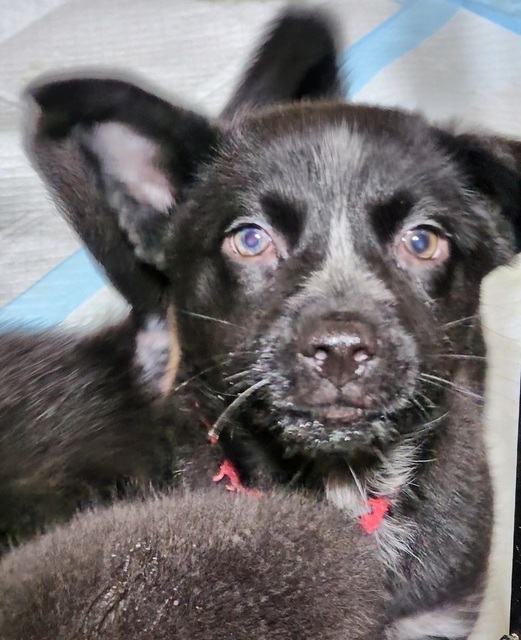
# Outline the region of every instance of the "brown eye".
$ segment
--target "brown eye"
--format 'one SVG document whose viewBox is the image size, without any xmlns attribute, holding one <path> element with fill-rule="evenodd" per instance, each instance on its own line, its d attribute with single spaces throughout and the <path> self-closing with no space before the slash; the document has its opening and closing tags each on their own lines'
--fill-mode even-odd
<svg viewBox="0 0 521 640">
<path fill-rule="evenodd" d="M 401 238 L 403 245 L 410 254 L 416 258 L 422 260 L 431 260 L 440 257 L 440 249 L 443 242 L 447 243 L 439 234 L 432 230 L 423 228 L 418 228 L 407 231 Z"/>
</svg>

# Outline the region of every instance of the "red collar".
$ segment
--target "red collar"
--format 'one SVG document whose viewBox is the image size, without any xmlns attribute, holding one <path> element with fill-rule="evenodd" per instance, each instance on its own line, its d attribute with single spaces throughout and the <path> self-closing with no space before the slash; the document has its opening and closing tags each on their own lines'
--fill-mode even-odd
<svg viewBox="0 0 521 640">
<path fill-rule="evenodd" d="M 384 497 L 374 497 L 369 499 L 364 503 L 369 509 L 369 511 L 359 517 L 359 522 L 366 533 L 370 534 L 376 531 L 381 525 L 390 508 L 390 503 L 388 499 Z"/>
<path fill-rule="evenodd" d="M 364 505 L 368 507 L 368 512 L 359 516 L 359 522 L 361 526 L 366 533 L 370 534 L 378 530 L 388 512 L 390 507 L 390 503 L 388 499 L 384 497 L 372 497 L 367 500 Z M 213 482 L 219 482 L 226 478 L 228 483 L 224 485 L 229 492 L 243 493 L 255 497 L 262 496 L 262 492 L 258 490 L 245 487 L 242 483 L 238 472 L 233 463 L 229 460 L 224 460 L 219 469 L 218 473 L 212 477 Z M 215 445 L 219 438 L 213 432 L 213 425 L 205 418 L 201 416 L 201 421 L 208 431 L 210 444 Z M 196 400 L 195 405 L 199 409 L 199 405 Z"/>
<path fill-rule="evenodd" d="M 263 493 L 258 490 L 245 487 L 241 481 L 238 473 L 233 463 L 229 460 L 225 460 L 220 466 L 218 473 L 212 478 L 213 482 L 219 482 L 225 478 L 228 478 L 228 483 L 224 485 L 228 491 L 242 493 L 255 497 L 260 497 Z"/>
<path fill-rule="evenodd" d="M 390 503 L 388 499 L 384 497 L 374 497 L 369 499 L 364 503 L 368 508 L 368 512 L 361 515 L 358 519 L 361 526 L 368 535 L 379 529 L 390 508 Z M 262 492 L 258 490 L 245 487 L 241 481 L 238 473 L 233 463 L 229 460 L 225 460 L 220 466 L 218 473 L 212 478 L 213 482 L 219 482 L 226 478 L 228 482 L 224 487 L 231 492 L 243 493 L 254 497 L 258 497 L 262 496 Z"/>
</svg>

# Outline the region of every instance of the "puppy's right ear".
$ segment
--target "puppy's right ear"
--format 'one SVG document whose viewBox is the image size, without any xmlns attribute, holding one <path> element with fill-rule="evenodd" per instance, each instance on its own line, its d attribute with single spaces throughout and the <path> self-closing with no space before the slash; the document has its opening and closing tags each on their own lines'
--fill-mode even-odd
<svg viewBox="0 0 521 640">
<path fill-rule="evenodd" d="M 260 45 L 254 53 L 240 82 L 239 86 L 222 113 L 223 117 L 230 118 L 238 112 L 257 109 L 274 104 L 304 100 L 332 99 L 345 97 L 345 89 L 339 73 L 338 59 L 339 53 L 338 48 L 339 38 L 331 16 L 319 10 L 303 9 L 292 7 L 279 14 L 269 26 Z"/>
<path fill-rule="evenodd" d="M 60 78 L 36 82 L 25 91 L 29 108 L 26 145 L 37 168 L 56 196 L 66 217 L 89 250 L 105 270 L 112 283 L 137 310 L 150 311 L 164 306 L 166 279 L 162 272 L 165 258 L 164 247 L 172 214 L 183 200 L 186 188 L 192 181 L 201 163 L 210 155 L 218 137 L 217 130 L 204 118 L 188 110 L 173 105 L 136 84 L 122 80 L 88 77 Z"/>
</svg>

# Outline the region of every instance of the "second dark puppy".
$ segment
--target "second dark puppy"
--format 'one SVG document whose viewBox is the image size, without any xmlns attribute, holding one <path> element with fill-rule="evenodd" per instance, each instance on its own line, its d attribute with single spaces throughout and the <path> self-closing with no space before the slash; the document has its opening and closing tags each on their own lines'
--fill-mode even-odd
<svg viewBox="0 0 521 640">
<path fill-rule="evenodd" d="M 325 640 L 370 640 L 383 631 L 383 572 L 375 551 L 375 541 L 333 508 L 294 496 L 269 494 L 257 499 L 214 492 L 192 492 L 125 504 L 79 516 L 69 524 L 15 550 L 0 563 L 0 636 L 5 640 L 287 640 L 321 638 Z"/>
</svg>

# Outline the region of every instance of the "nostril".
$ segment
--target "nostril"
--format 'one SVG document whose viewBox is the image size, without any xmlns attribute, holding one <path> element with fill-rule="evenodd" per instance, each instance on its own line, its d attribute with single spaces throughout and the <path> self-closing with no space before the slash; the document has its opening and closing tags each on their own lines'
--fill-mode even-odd
<svg viewBox="0 0 521 640">
<path fill-rule="evenodd" d="M 369 350 L 363 347 L 358 348 L 353 350 L 352 357 L 355 362 L 360 363 L 365 362 L 373 357 Z"/>
<path fill-rule="evenodd" d="M 321 347 L 316 349 L 314 356 L 315 359 L 320 362 L 324 362 L 328 357 L 329 353 L 329 349 Z"/>
</svg>

